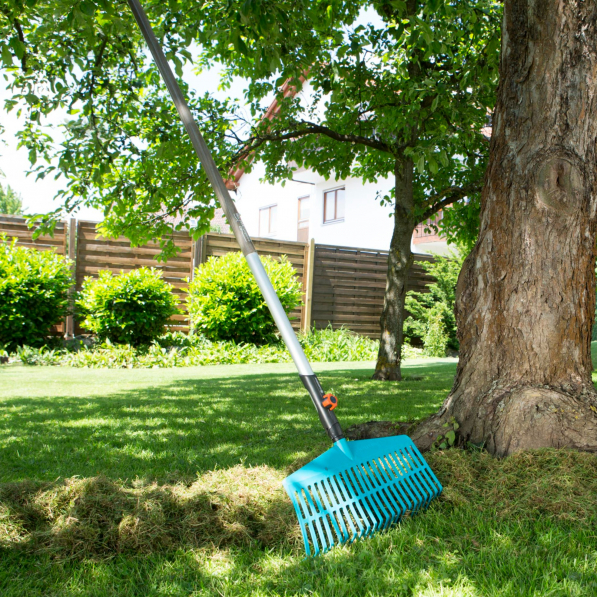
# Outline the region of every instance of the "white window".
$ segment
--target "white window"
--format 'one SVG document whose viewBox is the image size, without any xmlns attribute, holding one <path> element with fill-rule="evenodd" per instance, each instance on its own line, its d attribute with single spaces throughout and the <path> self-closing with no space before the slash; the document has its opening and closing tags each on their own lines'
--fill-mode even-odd
<svg viewBox="0 0 597 597">
<path fill-rule="evenodd" d="M 300 242 L 308 242 L 309 238 L 309 229 L 310 209 L 309 207 L 310 197 L 308 196 L 298 198 L 298 212 L 297 235 L 297 240 Z"/>
<path fill-rule="evenodd" d="M 277 205 L 273 205 L 259 209 L 259 236 L 269 236 L 275 234 L 276 230 L 277 210 Z"/>
<path fill-rule="evenodd" d="M 324 193 L 324 215 L 323 222 L 325 223 L 338 222 L 344 221 L 345 205 L 345 189 L 343 188 L 332 190 Z"/>
</svg>

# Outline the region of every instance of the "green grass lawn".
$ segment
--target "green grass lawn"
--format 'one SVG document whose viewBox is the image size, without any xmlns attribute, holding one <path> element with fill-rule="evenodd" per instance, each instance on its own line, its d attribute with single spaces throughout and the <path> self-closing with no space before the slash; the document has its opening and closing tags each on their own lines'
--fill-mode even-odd
<svg viewBox="0 0 597 597">
<path fill-rule="evenodd" d="M 268 595 L 367 596 L 372 595 L 463 596 L 597 596 L 597 523 L 595 501 L 596 457 L 555 452 L 498 462 L 482 454 L 457 451 L 428 457 L 446 487 L 445 496 L 424 513 L 372 539 L 336 549 L 315 560 L 304 561 L 300 552 L 291 546 L 271 547 L 254 542 L 246 546 L 112 554 L 109 558 L 67 559 L 46 554 L 28 554 L 15 545 L 0 547 L 0 596 L 205 596 Z M 104 476 L 128 484 L 190 482 L 207 471 L 264 465 L 282 473 L 290 466 L 329 447 L 312 407 L 290 365 L 246 365 L 179 369 L 130 370 L 0 367 L 0 482 L 53 481 L 59 478 Z M 396 384 L 372 382 L 370 363 L 316 364 L 316 369 L 325 388 L 339 395 L 338 416 L 344 426 L 373 419 L 401 420 L 421 417 L 436 410 L 451 388 L 456 366 L 454 360 L 409 362 L 405 368 L 406 381 Z M 0 529 L 7 512 L 0 509 Z"/>
</svg>

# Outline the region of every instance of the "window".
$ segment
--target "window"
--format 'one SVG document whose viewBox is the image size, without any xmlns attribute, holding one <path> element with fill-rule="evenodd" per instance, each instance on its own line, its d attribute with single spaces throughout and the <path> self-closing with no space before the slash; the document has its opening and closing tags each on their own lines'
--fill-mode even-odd
<svg viewBox="0 0 597 597">
<path fill-rule="evenodd" d="M 324 223 L 333 222 L 339 222 L 344 220 L 344 213 L 345 189 L 343 188 L 332 190 L 324 193 Z"/>
<path fill-rule="evenodd" d="M 267 236 L 275 234 L 276 230 L 276 225 L 277 205 L 273 205 L 259 209 L 259 236 Z"/>
<path fill-rule="evenodd" d="M 309 222 L 310 214 L 309 203 L 310 197 L 308 196 L 298 198 L 298 213 L 297 236 L 297 240 L 300 242 L 308 242 L 309 238 Z"/>
</svg>

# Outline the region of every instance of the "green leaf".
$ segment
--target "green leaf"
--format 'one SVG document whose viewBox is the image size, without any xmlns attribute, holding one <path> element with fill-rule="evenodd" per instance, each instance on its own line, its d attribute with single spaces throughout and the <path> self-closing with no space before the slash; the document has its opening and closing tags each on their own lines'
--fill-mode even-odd
<svg viewBox="0 0 597 597">
<path fill-rule="evenodd" d="M 452 429 L 445 434 L 445 437 L 447 441 L 450 446 L 453 446 L 456 438 L 455 432 Z"/>
<path fill-rule="evenodd" d="M 1 54 L 2 61 L 4 65 L 4 66 L 9 67 L 13 65 L 13 56 L 8 46 L 7 45 L 3 45 L 2 47 Z"/>
<path fill-rule="evenodd" d="M 429 156 L 428 162 L 429 168 L 432 174 L 437 174 L 438 170 L 438 165 L 436 161 L 433 156 Z"/>
<path fill-rule="evenodd" d="M 95 14 L 96 7 L 95 6 L 92 2 L 87 1 L 83 1 L 80 5 L 80 9 L 83 14 L 93 17 Z"/>
<path fill-rule="evenodd" d="M 24 57 L 25 53 L 25 46 L 20 40 L 15 37 L 16 38 L 12 38 L 9 44 L 13 49 L 15 53 L 19 60 L 20 60 Z"/>
<path fill-rule="evenodd" d="M 416 167 L 419 174 L 423 174 L 424 173 L 425 159 L 424 155 L 420 155 L 416 162 Z"/>
</svg>

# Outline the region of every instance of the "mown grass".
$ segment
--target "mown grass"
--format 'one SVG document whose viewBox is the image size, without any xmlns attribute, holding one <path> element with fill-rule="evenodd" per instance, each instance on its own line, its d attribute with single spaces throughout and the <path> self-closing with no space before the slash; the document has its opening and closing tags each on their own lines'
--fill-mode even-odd
<svg viewBox="0 0 597 597">
<path fill-rule="evenodd" d="M 240 365 L 198 368 L 139 370 L 84 370 L 61 367 L 9 367 L 0 369 L 0 429 L 1 481 L 50 480 L 60 477 L 105 475 L 110 478 L 167 482 L 194 478 L 198 472 L 229 467 L 242 463 L 246 466 L 268 465 L 280 469 L 328 445 L 310 401 L 291 365 Z M 408 368 L 407 379 L 398 386 L 371 381 L 370 363 L 317 365 L 324 388 L 338 393 L 343 426 L 374 419 L 401 420 L 424 416 L 439 406 L 452 384 L 456 364 L 448 359 L 442 361 L 421 361 Z"/>
<path fill-rule="evenodd" d="M 289 528 L 279 519 L 268 535 L 259 535 L 269 515 L 250 502 L 274 503 L 281 494 L 276 482 L 291 467 L 328 447 L 289 366 L 277 365 L 257 368 L 243 366 L 183 370 L 113 371 L 13 368 L 0 370 L 0 474 L 5 500 L 14 510 L 19 505 L 5 493 L 33 482 L 30 505 L 47 517 L 77 529 L 77 517 L 90 517 L 90 499 L 98 492 L 112 497 L 96 507 L 94 517 L 115 508 L 124 493 L 138 491 L 137 498 L 126 503 L 137 510 L 137 525 L 148 524 L 153 535 L 135 535 L 133 526 L 122 525 L 123 540 L 134 542 L 93 554 L 56 548 L 57 526 L 43 548 L 33 552 L 4 536 L 0 553 L 0 596 L 40 595 L 105 597 L 114 596 L 316 595 L 321 596 L 393 595 L 442 596 L 580 596 L 597 595 L 597 457 L 563 451 L 541 451 L 498 461 L 481 452 L 448 451 L 427 456 L 446 489 L 443 496 L 427 512 L 371 539 L 337 549 L 315 560 L 304 561 Z M 411 380 L 400 384 L 380 384 L 367 380 L 371 373 L 366 364 L 318 366 L 325 388 L 332 387 L 341 397 L 340 418 L 345 425 L 371 419 L 402 419 L 423 416 L 438 407 L 451 385 L 456 365 L 447 361 L 411 365 L 404 370 Z M 159 512 L 161 501 L 151 492 L 152 482 L 162 492 L 179 486 L 178 507 L 183 508 L 193 480 L 203 501 L 191 502 L 191 513 L 197 514 L 206 503 L 233 538 L 217 547 L 192 541 L 196 535 L 168 535 L 170 544 L 133 544 L 141 537 L 156 536 L 167 520 Z M 111 536 L 102 526 L 94 539 L 107 546 Z M 210 520 L 212 532 L 219 523 L 206 512 L 199 520 Z M 224 507 L 244 500 L 244 510 Z M 82 481 L 55 480 L 78 475 Z M 8 515 L 0 510 L 0 528 Z M 103 473 L 98 481 L 84 479 Z"/>
</svg>

